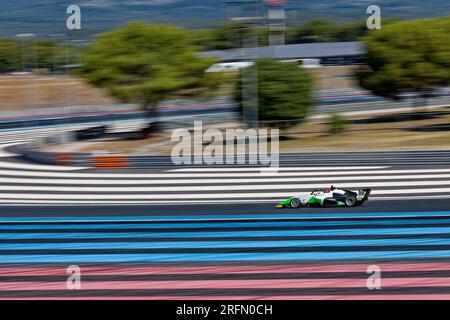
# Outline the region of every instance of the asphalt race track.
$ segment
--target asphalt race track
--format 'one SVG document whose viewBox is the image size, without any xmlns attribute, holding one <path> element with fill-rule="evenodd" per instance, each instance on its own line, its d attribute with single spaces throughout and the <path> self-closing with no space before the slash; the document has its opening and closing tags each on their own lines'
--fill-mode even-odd
<svg viewBox="0 0 450 320">
<path fill-rule="evenodd" d="M 261 209 L 246 210 L 240 206 L 221 205 L 205 206 L 194 205 L 182 210 L 143 206 L 139 208 L 122 207 L 122 215 L 118 209 L 73 208 L 69 211 L 63 207 L 22 208 L 9 214 L 10 207 L 6 207 L 0 221 L 0 260 L 0 298 L 54 298 L 155 299 L 159 298 L 176 299 L 247 299 L 258 298 L 283 299 L 450 298 L 450 211 L 444 210 L 447 200 L 441 200 L 429 207 L 421 201 L 406 205 L 402 202 L 390 201 L 373 202 L 357 209 L 293 210 L 273 210 L 267 205 L 257 205 Z M 68 290 L 66 268 L 71 265 L 80 266 L 82 275 L 81 290 Z M 367 267 L 377 265 L 382 271 L 381 290 L 367 289 Z M 418 211 L 418 207 L 427 207 L 427 211 Z M 384 206 L 391 211 L 376 209 Z"/>
<path fill-rule="evenodd" d="M 0 297 L 32 299 L 60 298 L 151 299 L 395 299 L 450 299 L 450 151 L 420 152 L 337 153 L 315 158 L 313 154 L 285 156 L 278 174 L 261 174 L 260 168 L 181 168 L 166 166 L 153 170 L 95 171 L 89 168 L 57 167 L 28 163 L 18 158 L 9 147 L 25 138 L 8 136 L 0 151 Z M 351 188 L 372 187 L 374 196 L 362 206 L 351 208 L 326 208 L 274 209 L 275 202 L 297 193 L 331 185 Z M 68 290 L 66 268 L 79 265 L 81 272 L 81 289 Z M 376 266 L 381 272 L 381 289 L 368 289 L 368 266 Z"/>
<path fill-rule="evenodd" d="M 19 205 L 2 205 L 2 217 L 50 217 L 67 217 L 71 218 L 78 217 L 113 217 L 134 216 L 138 217 L 155 216 L 171 216 L 183 218 L 183 216 L 202 215 L 220 215 L 225 217 L 231 215 L 260 214 L 260 213 L 277 215 L 288 214 L 292 214 L 300 218 L 306 214 L 328 214 L 351 213 L 407 212 L 422 211 L 442 211 L 449 210 L 449 199 L 435 199 L 433 200 L 423 199 L 405 201 L 399 200 L 388 200 L 368 201 L 362 206 L 350 208 L 319 208 L 315 207 L 311 208 L 290 209 L 292 208 L 277 209 L 273 203 L 231 204 L 206 204 L 176 205 L 116 205 L 100 206 L 86 205 L 74 206 L 54 205 L 50 206 L 46 205 L 27 206 Z"/>
</svg>

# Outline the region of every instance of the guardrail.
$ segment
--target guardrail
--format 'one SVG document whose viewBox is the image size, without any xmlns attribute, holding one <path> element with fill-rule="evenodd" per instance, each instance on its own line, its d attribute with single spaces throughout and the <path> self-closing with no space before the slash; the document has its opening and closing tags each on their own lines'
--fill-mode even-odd
<svg viewBox="0 0 450 320">
<path fill-rule="evenodd" d="M 86 129 L 62 133 L 44 138 L 37 139 L 27 144 L 22 145 L 17 148 L 17 152 L 21 154 L 23 158 L 30 161 L 52 165 L 60 165 L 73 166 L 90 167 L 107 169 L 122 168 L 131 168 L 154 167 L 162 164 L 164 166 L 171 165 L 170 157 L 152 156 L 129 156 L 118 154 L 111 154 L 95 152 L 91 153 L 61 152 L 53 152 L 39 150 L 44 146 L 65 144 L 76 141 L 80 141 L 119 135 L 116 133 L 108 133 L 106 126 L 100 126 Z M 166 160 L 161 161 L 162 157 Z"/>
<path fill-rule="evenodd" d="M 114 109 L 116 110 L 103 111 L 85 112 L 66 114 L 57 114 L 40 116 L 10 117 L 0 117 L 0 130 L 6 130 L 21 129 L 71 124 L 104 123 L 123 120 L 152 120 L 144 110 L 128 109 Z M 192 105 L 163 105 L 160 107 L 159 118 L 170 117 L 174 115 L 180 116 L 197 115 L 208 114 L 214 112 L 237 112 L 238 107 L 235 103 L 221 100 L 217 101 L 199 103 Z"/>
<path fill-rule="evenodd" d="M 34 150 L 26 150 L 21 154 L 24 158 L 30 161 L 46 164 L 53 165 L 78 166 L 83 167 L 89 167 L 103 169 L 141 168 L 156 168 L 169 167 L 173 166 L 170 156 L 163 157 L 153 156 L 130 156 L 115 154 L 106 154 L 100 155 L 92 153 L 67 153 L 45 152 Z"/>
<path fill-rule="evenodd" d="M 96 138 L 112 137 L 117 137 L 118 133 L 108 133 L 103 126 L 81 130 L 63 133 L 35 140 L 27 144 L 22 145 L 16 148 L 16 152 L 20 154 L 26 159 L 30 161 L 52 165 L 58 165 L 88 167 L 103 169 L 143 168 L 169 168 L 174 167 L 171 156 L 159 155 L 152 156 L 148 155 L 138 156 L 140 155 L 127 155 L 111 153 L 97 152 L 87 153 L 42 151 L 41 147 L 52 145 L 61 145 L 76 141 L 90 140 L 94 133 Z M 249 159 L 252 155 L 245 155 L 245 163 L 252 163 Z M 201 164 L 193 164 L 189 167 L 201 167 Z M 127 136 L 130 133 L 120 133 Z M 226 166 L 229 164 L 223 164 L 222 166 Z M 257 164 L 255 166 L 264 166 Z"/>
</svg>

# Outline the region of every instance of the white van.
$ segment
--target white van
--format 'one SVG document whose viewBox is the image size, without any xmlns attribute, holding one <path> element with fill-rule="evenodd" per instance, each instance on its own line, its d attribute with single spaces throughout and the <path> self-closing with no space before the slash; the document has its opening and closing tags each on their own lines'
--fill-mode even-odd
<svg viewBox="0 0 450 320">
<path fill-rule="evenodd" d="M 237 72 L 243 69 L 251 66 L 255 63 L 251 62 L 230 62 L 228 63 L 218 63 L 213 65 L 206 70 L 206 72 Z"/>
</svg>

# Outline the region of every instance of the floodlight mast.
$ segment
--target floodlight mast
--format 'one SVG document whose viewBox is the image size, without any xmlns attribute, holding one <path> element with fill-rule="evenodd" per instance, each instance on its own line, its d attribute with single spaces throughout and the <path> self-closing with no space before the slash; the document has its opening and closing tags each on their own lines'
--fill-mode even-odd
<svg viewBox="0 0 450 320">
<path fill-rule="evenodd" d="M 269 46 L 284 45 L 285 43 L 286 18 L 285 11 L 285 0 L 265 0 L 266 4 L 268 8 L 267 16 L 268 34 L 268 40 Z"/>
<path fill-rule="evenodd" d="M 240 60 L 245 61 L 253 61 L 257 59 L 258 55 L 258 40 L 255 28 L 260 27 L 265 21 L 263 11 L 263 0 L 225 0 L 227 16 L 230 21 L 241 22 L 243 30 L 241 34 L 245 36 L 241 40 L 241 55 Z M 241 69 L 242 83 L 242 114 L 243 120 L 247 128 L 253 128 L 257 129 L 259 125 L 258 88 L 258 76 L 256 63 L 253 66 Z"/>
</svg>

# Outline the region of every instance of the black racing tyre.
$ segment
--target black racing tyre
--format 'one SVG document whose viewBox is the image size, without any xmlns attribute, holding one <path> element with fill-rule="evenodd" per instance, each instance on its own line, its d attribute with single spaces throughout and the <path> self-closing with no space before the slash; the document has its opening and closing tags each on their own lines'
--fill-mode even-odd
<svg viewBox="0 0 450 320">
<path fill-rule="evenodd" d="M 299 208 L 301 204 L 299 199 L 297 198 L 292 198 L 290 202 L 290 206 L 293 208 Z"/>
<path fill-rule="evenodd" d="M 356 198 L 352 196 L 350 196 L 346 198 L 345 201 L 346 206 L 351 207 L 355 206 L 356 202 Z"/>
</svg>

